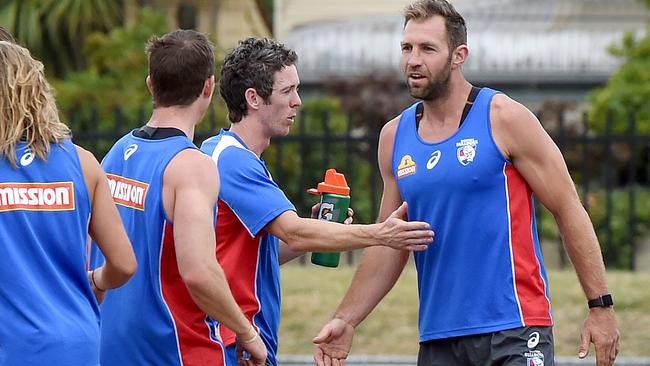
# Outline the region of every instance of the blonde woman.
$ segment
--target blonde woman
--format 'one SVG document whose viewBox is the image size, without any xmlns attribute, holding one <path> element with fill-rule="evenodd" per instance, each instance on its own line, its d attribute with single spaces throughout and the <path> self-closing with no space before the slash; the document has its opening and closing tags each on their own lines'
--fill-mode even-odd
<svg viewBox="0 0 650 366">
<path fill-rule="evenodd" d="M 29 51 L 11 42 L 0 41 L 0 318 L 0 365 L 99 365 L 99 305 L 107 289 L 122 286 L 137 270 L 134 254 L 112 199 L 106 177 L 92 153 L 72 144 L 68 127 L 60 122 L 52 91 L 43 74 L 43 65 L 31 57 Z M 96 241 L 107 259 L 105 265 L 91 272 L 87 271 L 88 233 Z"/>
</svg>

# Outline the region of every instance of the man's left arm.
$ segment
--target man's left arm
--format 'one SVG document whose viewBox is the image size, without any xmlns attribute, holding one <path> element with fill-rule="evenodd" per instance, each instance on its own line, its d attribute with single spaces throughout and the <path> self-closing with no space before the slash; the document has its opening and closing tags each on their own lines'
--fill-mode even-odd
<svg viewBox="0 0 650 366">
<path fill-rule="evenodd" d="M 587 299 L 594 299 L 608 293 L 605 275 L 605 269 L 599 244 L 590 219 L 581 203 L 563 157 L 558 148 L 536 118 L 527 108 L 504 95 L 496 95 L 492 102 L 490 111 L 493 136 L 501 152 L 508 158 L 530 186 L 538 199 L 553 215 L 558 225 L 567 252 L 575 268 L 579 280 Z M 613 307 L 597 307 L 591 309 L 583 326 L 579 357 L 583 358 L 587 355 L 590 342 L 595 344 L 597 365 L 612 365 L 619 350 L 619 335 Z"/>
</svg>

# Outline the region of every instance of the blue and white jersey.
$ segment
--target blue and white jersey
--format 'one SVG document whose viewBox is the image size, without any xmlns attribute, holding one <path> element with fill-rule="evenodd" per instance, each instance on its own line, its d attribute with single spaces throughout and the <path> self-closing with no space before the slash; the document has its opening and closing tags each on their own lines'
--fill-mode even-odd
<svg viewBox="0 0 650 366">
<path fill-rule="evenodd" d="M 148 139 L 137 137 L 131 132 L 119 140 L 108 153 L 102 164 L 107 173 L 111 192 L 133 246 L 138 263 L 138 270 L 126 285 L 109 292 L 101 306 L 102 325 L 101 330 L 101 366 L 172 365 L 223 365 L 223 348 L 214 321 L 195 304 L 178 272 L 173 236 L 173 224 L 166 215 L 163 206 L 163 175 L 170 161 L 182 150 L 196 148 L 185 135 L 156 139 Z"/>
<path fill-rule="evenodd" d="M 417 132 L 415 118 L 417 103 L 403 112 L 397 128 L 392 159 L 392 168 L 402 199 L 408 202 L 408 219 L 428 222 L 436 235 L 434 242 L 424 251 L 415 253 L 420 303 L 419 321 L 420 341 L 485 333 L 525 326 L 552 326 L 551 312 L 546 276 L 536 233 L 532 190 L 510 161 L 503 156 L 492 137 L 489 112 L 491 99 L 498 92 L 484 87 L 479 93 L 463 124 L 452 136 L 440 142 L 430 143 L 422 140 Z"/>
<path fill-rule="evenodd" d="M 99 365 L 99 310 L 87 278 L 88 225 L 91 211 L 91 203 L 76 148 L 70 140 L 64 140 L 60 145 L 52 144 L 47 161 L 36 158 L 27 148 L 26 143 L 19 143 L 16 151 L 17 167 L 12 166 L 4 156 L 0 156 L 0 274 L 0 365 L 73 365 L 86 366 Z"/>
<path fill-rule="evenodd" d="M 220 188 L 216 229 L 217 257 L 225 273 L 234 296 L 241 309 L 258 330 L 268 350 L 268 359 L 272 365 L 277 365 L 278 332 L 281 300 L 278 252 L 278 239 L 264 230 L 265 226 L 284 212 L 296 209 L 273 180 L 263 161 L 243 143 L 237 135 L 223 129 L 219 134 L 205 141 L 201 146 L 201 150 L 212 157 L 217 164 L 220 177 Z M 220 328 L 225 346 L 235 344 L 235 334 L 224 326 Z M 227 365 L 237 365 L 237 359 L 227 359 Z"/>
</svg>

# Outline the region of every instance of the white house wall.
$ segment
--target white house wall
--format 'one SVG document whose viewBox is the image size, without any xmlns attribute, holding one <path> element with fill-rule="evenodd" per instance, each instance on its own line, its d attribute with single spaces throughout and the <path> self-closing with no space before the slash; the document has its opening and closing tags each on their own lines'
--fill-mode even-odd
<svg viewBox="0 0 650 366">
<path fill-rule="evenodd" d="M 644 22 L 648 13 L 634 0 L 605 1 L 601 0 L 493 0 L 489 2 L 461 3 L 458 7 L 467 20 L 470 56 L 464 68 L 465 74 L 470 80 L 481 82 L 516 83 L 602 83 L 620 64 L 620 60 L 610 55 L 607 48 L 620 42 L 625 30 L 635 30 L 640 36 L 644 31 Z M 295 28 L 281 40 L 296 50 L 299 56 L 298 68 L 303 82 L 317 82 L 327 78 L 363 76 L 370 72 L 399 73 L 400 52 L 399 47 L 404 22 L 398 11 L 392 15 L 359 17 L 348 20 L 312 23 Z M 285 2 L 294 0 L 279 0 Z"/>
</svg>

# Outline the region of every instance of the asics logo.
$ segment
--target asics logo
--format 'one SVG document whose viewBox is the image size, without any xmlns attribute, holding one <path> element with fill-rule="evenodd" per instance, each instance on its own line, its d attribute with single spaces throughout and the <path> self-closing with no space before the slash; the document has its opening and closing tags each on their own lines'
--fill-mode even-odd
<svg viewBox="0 0 650 366">
<path fill-rule="evenodd" d="M 534 332 L 530 334 L 527 342 L 527 346 L 530 350 L 531 349 L 535 348 L 538 344 L 539 343 L 540 335 L 538 332 Z"/>
<path fill-rule="evenodd" d="M 436 166 L 439 161 L 441 157 L 441 152 L 440 150 L 436 150 L 436 151 L 432 153 L 430 158 L 427 163 L 427 169 L 431 170 L 432 169 Z"/>
<path fill-rule="evenodd" d="M 27 165 L 31 164 L 35 157 L 35 153 L 34 155 L 30 150 L 26 150 L 26 153 L 22 155 L 21 159 L 20 160 L 20 164 L 23 166 L 27 166 Z"/>
<path fill-rule="evenodd" d="M 138 148 L 138 145 L 134 144 L 132 144 L 128 146 L 124 153 L 124 160 L 126 161 L 131 155 L 135 153 Z"/>
</svg>

